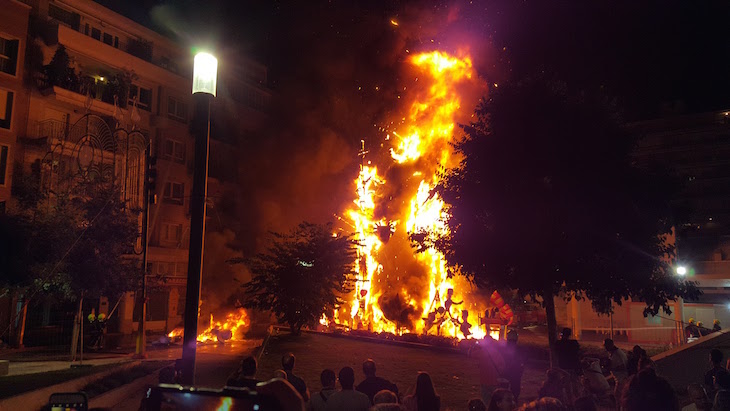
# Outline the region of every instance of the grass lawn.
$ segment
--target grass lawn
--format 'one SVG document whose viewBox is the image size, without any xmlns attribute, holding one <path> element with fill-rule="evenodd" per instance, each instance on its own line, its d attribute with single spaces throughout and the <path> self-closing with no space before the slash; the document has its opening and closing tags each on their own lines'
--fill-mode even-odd
<svg viewBox="0 0 730 411">
<path fill-rule="evenodd" d="M 321 387 L 319 377 L 322 370 L 328 367 L 336 372 L 345 365 L 355 369 L 357 385 L 364 377 L 361 369 L 364 359 L 371 358 L 377 363 L 377 374 L 394 382 L 398 387 L 401 394 L 407 394 L 413 389 L 418 371 L 426 371 L 431 375 L 437 392 L 441 397 L 442 409 L 465 409 L 468 399 L 480 397 L 479 381 L 477 364 L 465 355 L 456 353 L 449 353 L 334 337 L 325 335 L 305 333 L 298 337 L 293 337 L 287 334 L 272 336 L 260 360 L 257 377 L 261 379 L 271 378 L 274 371 L 281 368 L 281 356 L 288 352 L 293 352 L 297 358 L 295 373 L 305 380 L 311 392 L 318 391 Z M 535 399 L 539 388 L 545 376 L 545 367 L 532 368 L 528 365 L 523 376 L 521 400 Z"/>
<path fill-rule="evenodd" d="M 30 391 L 50 386 L 78 378 L 108 370 L 119 366 L 119 364 L 109 364 L 84 368 L 72 368 L 48 372 L 0 377 L 0 398 L 6 398 Z"/>
</svg>

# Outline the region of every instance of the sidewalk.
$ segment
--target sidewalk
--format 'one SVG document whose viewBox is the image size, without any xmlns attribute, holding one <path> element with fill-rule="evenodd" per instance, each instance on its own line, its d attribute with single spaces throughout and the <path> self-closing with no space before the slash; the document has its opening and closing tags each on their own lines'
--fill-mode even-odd
<svg viewBox="0 0 730 411">
<path fill-rule="evenodd" d="M 33 361 L 17 361 L 11 360 L 9 364 L 9 371 L 8 376 L 13 376 L 48 372 L 69 369 L 72 364 L 82 364 L 78 361 L 74 362 L 67 361 L 55 361 L 51 360 Z M 131 355 L 121 355 L 112 357 L 83 360 L 83 366 L 96 366 L 125 363 L 133 360 Z"/>
<path fill-rule="evenodd" d="M 107 350 L 100 352 L 84 352 L 83 362 L 79 361 L 79 355 L 74 363 L 70 361 L 71 356 L 67 349 L 31 348 L 28 349 L 9 349 L 0 351 L 0 360 L 9 360 L 9 372 L 6 376 L 12 376 L 41 373 L 69 369 L 74 364 L 82 364 L 86 366 L 96 366 L 126 363 L 134 360 L 134 349 Z M 147 349 L 147 360 L 174 360 L 182 356 L 182 346 L 156 347 L 149 345 Z"/>
</svg>

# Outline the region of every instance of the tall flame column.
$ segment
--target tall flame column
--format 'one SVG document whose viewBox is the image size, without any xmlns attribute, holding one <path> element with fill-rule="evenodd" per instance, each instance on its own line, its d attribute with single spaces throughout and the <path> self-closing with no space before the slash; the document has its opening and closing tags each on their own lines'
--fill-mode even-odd
<svg viewBox="0 0 730 411">
<path fill-rule="evenodd" d="M 212 99 L 216 93 L 217 69 L 217 59 L 208 53 L 199 53 L 194 56 L 193 85 L 192 89 L 195 106 L 195 116 L 193 120 L 193 126 L 195 142 L 195 156 L 193 182 L 191 197 L 191 223 L 184 322 L 182 383 L 186 385 L 195 385 L 195 367 L 199 305 L 201 286 L 205 225 L 210 128 L 210 107 Z"/>
</svg>

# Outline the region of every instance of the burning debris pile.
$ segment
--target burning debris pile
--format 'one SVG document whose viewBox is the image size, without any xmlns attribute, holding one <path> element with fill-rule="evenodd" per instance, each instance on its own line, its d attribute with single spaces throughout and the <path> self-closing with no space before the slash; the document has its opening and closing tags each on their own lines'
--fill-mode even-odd
<svg viewBox="0 0 730 411">
<path fill-rule="evenodd" d="M 358 253 L 354 294 L 346 305 L 337 308 L 330 318 L 322 318 L 321 324 L 335 323 L 348 328 L 398 334 L 409 333 L 433 334 L 461 338 L 483 338 L 488 331 L 488 324 L 511 321 L 511 311 L 498 294 L 489 297 L 476 289 L 464 278 L 447 269 L 444 256 L 431 247 L 416 253 L 411 244 L 410 235 L 438 235 L 446 233 L 444 201 L 431 191 L 440 181 L 439 171 L 457 165 L 459 161 L 452 148 L 457 122 L 467 123 L 476 103 L 475 97 L 483 93 L 485 85 L 478 79 L 469 56 L 459 57 L 436 51 L 410 56 L 408 63 L 414 74 L 411 90 L 403 89 L 403 93 L 413 97 L 406 113 L 379 130 L 385 139 L 377 145 L 362 143 L 360 171 L 354 183 L 357 196 L 352 207 L 339 219 L 355 231 L 358 242 Z"/>
<path fill-rule="evenodd" d="M 208 328 L 198 334 L 197 339 L 198 343 L 214 342 L 223 343 L 227 341 L 239 341 L 244 339 L 244 335 L 250 326 L 250 322 L 244 309 L 238 308 L 237 310 L 227 313 L 223 321 L 215 321 L 212 313 L 210 316 L 210 323 Z M 182 338 L 183 334 L 183 328 L 177 328 L 167 334 L 169 338 L 174 341 Z"/>
</svg>

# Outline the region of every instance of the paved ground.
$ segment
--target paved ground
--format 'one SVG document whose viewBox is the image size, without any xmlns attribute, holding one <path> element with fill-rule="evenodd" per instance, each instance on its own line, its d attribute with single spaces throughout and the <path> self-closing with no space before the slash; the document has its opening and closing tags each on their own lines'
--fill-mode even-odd
<svg viewBox="0 0 730 411">
<path fill-rule="evenodd" d="M 263 379 L 272 377 L 275 370 L 281 368 L 280 359 L 285 352 L 293 352 L 297 358 L 295 373 L 303 378 L 312 392 L 320 390 L 319 375 L 323 369 L 330 368 L 336 372 L 344 366 L 349 366 L 356 370 L 356 383 L 364 378 L 361 370 L 362 362 L 368 358 L 374 359 L 377 365 L 377 374 L 392 381 L 398 386 L 400 393 L 408 393 L 413 389 L 418 371 L 426 371 L 431 375 L 436 389 L 442 400 L 442 409 L 465 409 L 468 399 L 480 397 L 480 390 L 478 384 L 478 369 L 474 360 L 462 354 L 450 353 L 341 338 L 315 334 L 304 334 L 297 338 L 284 334 L 271 338 L 259 364 L 258 378 Z M 545 368 L 536 368 L 528 366 L 523 377 L 521 398 L 534 399 L 545 375 Z"/>
<path fill-rule="evenodd" d="M 196 361 L 196 387 L 222 388 L 231 373 L 235 371 L 243 357 L 250 354 L 261 344 L 261 340 L 247 340 L 239 342 L 233 342 L 225 345 L 209 344 L 198 347 Z M 181 357 L 183 351 L 179 346 L 174 348 L 155 350 L 148 350 L 148 359 L 160 360 L 165 359 L 176 359 Z M 130 397 L 113 408 L 114 411 L 137 411 L 144 393 L 143 390 L 135 396 Z"/>
</svg>

